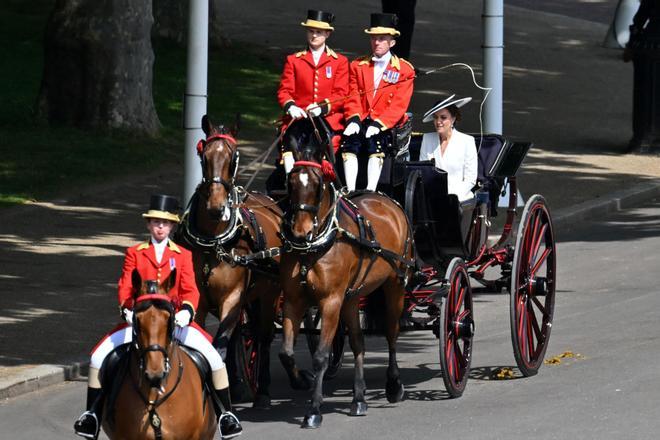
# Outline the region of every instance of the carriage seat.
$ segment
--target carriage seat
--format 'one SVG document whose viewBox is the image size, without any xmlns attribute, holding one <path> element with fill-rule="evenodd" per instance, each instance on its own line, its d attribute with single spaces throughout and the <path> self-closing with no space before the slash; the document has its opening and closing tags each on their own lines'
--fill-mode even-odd
<svg viewBox="0 0 660 440">
<path fill-rule="evenodd" d="M 478 165 L 477 184 L 473 190 L 476 198 L 480 202 L 488 200 L 492 217 L 497 214 L 496 209 L 503 184 L 505 179 L 515 176 L 532 144 L 531 142 L 512 142 L 497 134 L 471 134 L 475 139 L 475 144 L 478 150 Z M 409 146 L 410 160 L 419 160 L 419 156 L 423 133 L 413 133 Z"/>
</svg>

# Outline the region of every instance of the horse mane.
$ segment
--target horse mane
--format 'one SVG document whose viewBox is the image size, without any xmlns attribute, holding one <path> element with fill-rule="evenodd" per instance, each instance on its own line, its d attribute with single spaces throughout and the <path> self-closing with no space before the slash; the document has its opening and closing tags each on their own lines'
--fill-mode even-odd
<svg viewBox="0 0 660 440">
<path fill-rule="evenodd" d="M 287 127 L 282 140 L 284 144 L 290 146 L 297 160 L 316 161 L 320 162 L 325 152 L 325 144 L 315 134 L 315 130 L 314 126 L 309 118 L 302 118 L 304 119 L 295 120 Z"/>
</svg>

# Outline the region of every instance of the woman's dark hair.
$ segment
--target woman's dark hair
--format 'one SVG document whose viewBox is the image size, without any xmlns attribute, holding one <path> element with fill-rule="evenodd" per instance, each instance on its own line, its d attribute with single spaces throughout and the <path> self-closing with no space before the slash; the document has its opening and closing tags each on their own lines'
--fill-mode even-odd
<svg viewBox="0 0 660 440">
<path fill-rule="evenodd" d="M 455 120 L 455 122 L 460 122 L 462 117 L 460 109 L 455 105 L 453 104 L 447 107 L 447 109 Z"/>
</svg>

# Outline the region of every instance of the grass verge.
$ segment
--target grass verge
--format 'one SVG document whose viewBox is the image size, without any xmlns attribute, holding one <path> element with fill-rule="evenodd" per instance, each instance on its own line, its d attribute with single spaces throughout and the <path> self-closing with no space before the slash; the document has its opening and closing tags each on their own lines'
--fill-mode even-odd
<svg viewBox="0 0 660 440">
<path fill-rule="evenodd" d="M 140 172 L 153 170 L 165 164 L 177 164 L 182 162 L 183 132 L 181 128 L 186 72 L 186 53 L 184 48 L 162 41 L 154 42 L 155 59 L 153 88 L 155 105 L 163 128 L 158 138 L 137 137 L 127 132 L 98 133 L 63 127 L 51 127 L 34 124 L 32 110 L 37 97 L 43 66 L 42 40 L 48 16 L 54 4 L 54 0 L 36 0 L 27 4 L 21 0 L 8 0 L 0 5 L 0 57 L 8 61 L 0 72 L 0 96 L 4 97 L 0 110 L 0 207 L 18 204 L 29 200 L 46 198 L 84 186 Z M 225 48 L 212 50 L 209 55 L 208 112 L 216 122 L 231 122 L 239 111 L 243 119 L 242 133 L 244 137 L 272 138 L 272 127 L 267 123 L 277 117 L 279 111 L 275 97 L 279 72 L 271 60 L 259 54 L 259 48 L 240 44 L 234 44 Z"/>
</svg>

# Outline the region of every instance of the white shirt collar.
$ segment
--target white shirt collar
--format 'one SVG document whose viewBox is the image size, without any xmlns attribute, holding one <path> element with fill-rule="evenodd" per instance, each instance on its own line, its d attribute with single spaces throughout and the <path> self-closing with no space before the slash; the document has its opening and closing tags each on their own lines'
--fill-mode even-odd
<svg viewBox="0 0 660 440">
<path fill-rule="evenodd" d="M 373 56 L 372 57 L 372 61 L 377 65 L 385 65 L 389 64 L 392 55 L 390 51 L 389 51 L 381 57 Z"/>
<path fill-rule="evenodd" d="M 159 244 L 152 236 L 151 241 L 151 242 L 154 246 L 155 253 L 157 262 L 160 263 L 169 239 L 162 240 Z"/>
<path fill-rule="evenodd" d="M 315 65 L 317 65 L 323 52 L 327 49 L 325 43 L 323 46 L 316 50 L 310 48 L 310 51 L 312 54 Z"/>
</svg>

